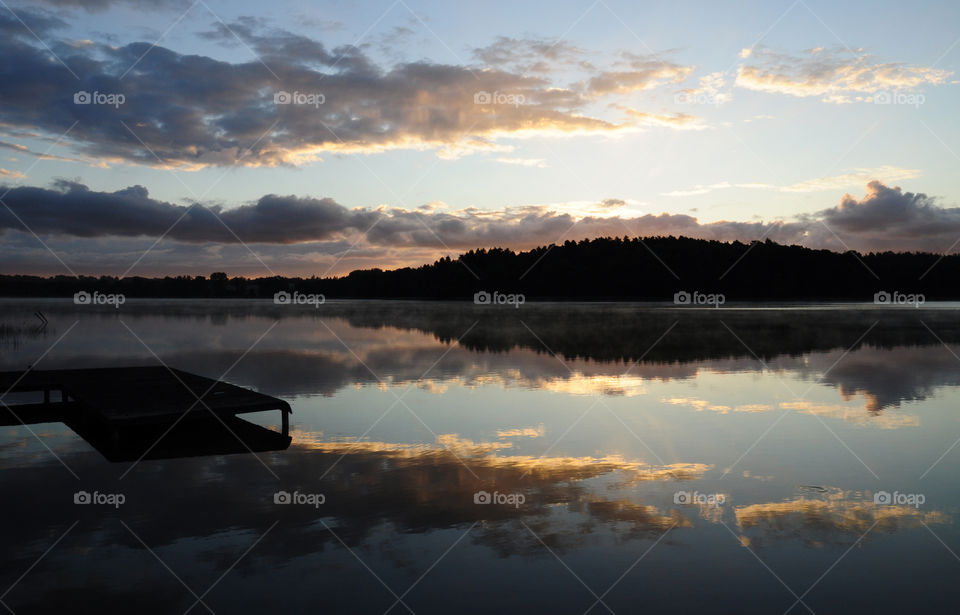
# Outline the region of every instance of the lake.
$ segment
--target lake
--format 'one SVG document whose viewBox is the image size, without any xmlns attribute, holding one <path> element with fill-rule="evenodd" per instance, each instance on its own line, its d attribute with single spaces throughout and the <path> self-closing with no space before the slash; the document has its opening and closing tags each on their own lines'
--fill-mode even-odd
<svg viewBox="0 0 960 615">
<path fill-rule="evenodd" d="M 109 462 L 103 444 L 57 421 L 0 427 L 0 477 L 4 508 L 0 600 L 16 613 L 114 611 L 134 612 L 531 613 L 691 613 L 882 613 L 951 610 L 960 598 L 960 491 L 956 488 L 960 459 L 960 306 L 930 303 L 916 307 L 832 306 L 686 308 L 629 304 L 548 303 L 511 306 L 410 302 L 328 302 L 318 306 L 275 305 L 267 301 L 129 300 L 118 308 L 47 299 L 0 300 L 0 371 L 161 364 L 274 395 L 291 403 L 290 445 L 278 450 L 225 452 L 210 437 L 183 454 L 159 444 L 168 457 Z M 280 429 L 279 412 L 243 416 L 259 426 Z M 40 329 L 36 309 L 51 322 Z"/>
</svg>

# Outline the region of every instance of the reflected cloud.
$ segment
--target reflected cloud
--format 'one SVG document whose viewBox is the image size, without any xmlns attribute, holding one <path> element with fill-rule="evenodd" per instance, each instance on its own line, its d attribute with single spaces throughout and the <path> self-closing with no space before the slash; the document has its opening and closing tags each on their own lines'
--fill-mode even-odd
<svg viewBox="0 0 960 615">
<path fill-rule="evenodd" d="M 928 525 L 951 523 L 952 519 L 947 513 L 935 510 L 923 510 L 912 506 L 876 504 L 869 493 L 829 488 L 820 496 L 805 495 L 790 500 L 753 504 L 734 508 L 737 526 L 742 530 L 741 541 L 745 546 L 762 546 L 775 541 L 795 540 L 812 547 L 835 546 L 848 546 L 873 526 L 871 533 L 893 533 L 906 529 L 913 529 Z M 869 533 L 863 540 L 870 540 Z"/>
<path fill-rule="evenodd" d="M 532 456 L 526 455 L 496 456 L 497 452 L 513 448 L 513 443 L 500 441 L 477 442 L 454 434 L 438 434 L 435 443 L 399 443 L 345 439 L 325 439 L 323 433 L 293 428 L 290 433 L 297 447 L 338 455 L 374 453 L 395 459 L 424 459 L 448 456 L 481 475 L 487 471 L 503 473 L 495 482 L 501 484 L 503 476 L 515 483 L 522 483 L 528 476 L 536 480 L 562 481 L 583 480 L 617 472 L 622 473 L 622 479 L 617 484 L 624 485 L 643 481 L 692 480 L 701 478 L 714 466 L 700 463 L 680 463 L 653 465 L 640 461 L 630 461 L 618 455 L 595 456 Z M 497 437 L 541 437 L 543 433 L 543 426 L 536 429 L 498 430 Z"/>
<path fill-rule="evenodd" d="M 767 404 L 745 404 L 732 406 L 712 403 L 704 399 L 684 397 L 660 398 L 661 403 L 692 408 L 697 411 L 709 411 L 721 414 L 767 412 L 777 410 L 793 410 L 801 413 L 841 420 L 863 426 L 885 429 L 895 429 L 903 427 L 915 427 L 921 425 L 919 416 L 900 414 L 882 414 L 872 408 L 870 400 L 863 406 L 818 403 L 806 401 L 782 402 L 775 405 Z M 849 401 L 851 396 L 844 397 Z"/>
<path fill-rule="evenodd" d="M 545 426 L 541 423 L 538 427 L 534 428 L 533 427 L 512 429 L 502 429 L 497 431 L 497 438 L 520 437 L 537 438 L 545 436 Z"/>
<path fill-rule="evenodd" d="M 920 425 L 920 417 L 916 416 L 900 414 L 891 414 L 875 415 L 863 412 L 864 409 L 870 410 L 869 404 L 864 407 L 856 407 L 837 404 L 821 404 L 803 401 L 785 402 L 779 404 L 779 408 L 794 410 L 802 413 L 832 418 L 854 423 L 860 425 L 883 429 L 895 429 L 903 427 L 916 427 Z"/>
<path fill-rule="evenodd" d="M 472 527 L 457 547 L 480 575 L 497 573 L 495 557 L 512 558 L 510 566 L 557 564 L 544 545 L 565 560 L 589 559 L 626 543 L 637 554 L 671 530 L 656 551 L 671 565 L 691 565 L 689 544 L 720 535 L 723 549 L 733 544 L 721 521 L 737 531 L 744 546 L 784 545 L 846 549 L 876 522 L 865 540 L 892 533 L 928 538 L 930 553 L 941 548 L 922 528 L 926 523 L 951 544 L 954 509 L 873 504 L 871 493 L 812 487 L 777 492 L 778 481 L 795 480 L 790 458 L 756 461 L 757 474 L 730 475 L 723 484 L 724 505 L 675 503 L 675 491 L 709 492 L 718 467 L 701 461 L 732 460 L 720 442 L 695 450 L 670 432 L 677 425 L 709 426 L 707 413 L 725 414 L 727 426 L 760 413 L 794 411 L 876 428 L 917 427 L 921 421 L 896 407 L 936 395 L 960 383 L 956 360 L 917 320 L 917 312 L 878 312 L 879 323 L 861 344 L 844 354 L 874 314 L 823 310 L 694 312 L 690 310 L 563 306 L 565 321 L 551 305 L 528 305 L 518 314 L 460 304 L 330 303 L 308 314 L 263 303 L 131 302 L 120 311 L 81 310 L 69 303 L 34 300 L 0 304 L 0 370 L 22 369 L 62 335 L 70 322 L 81 321 L 42 362 L 45 368 L 137 365 L 156 361 L 124 324 L 170 365 L 290 399 L 295 407 L 293 442 L 286 451 L 143 461 L 121 482 L 118 468 L 65 428 L 37 428 L 42 444 L 24 428 L 8 427 L 0 447 L 0 472 L 7 500 L 0 538 L 6 549 L 0 575 L 16 580 L 75 518 L 80 523 L 17 591 L 14 609 L 43 603 L 53 582 L 62 596 L 80 596 L 89 604 L 124 600 L 115 587 L 144 587 L 139 569 L 156 563 L 121 520 L 186 578 L 215 578 L 276 522 L 276 527 L 232 573 L 257 580 L 297 567 L 314 573 L 323 590 L 367 575 L 343 545 L 392 579 L 426 570 L 434 558 Z M 571 396 L 626 396 L 634 419 L 649 421 L 652 448 L 676 463 L 659 464 L 623 451 L 642 450 L 621 430 L 585 433 L 561 453 L 532 456 L 550 444 L 563 403 L 585 408 L 591 401 Z M 398 394 L 407 387 L 449 418 L 444 401 L 471 398 L 479 401 L 425 442 L 384 425 L 369 441 L 330 436 L 362 432 L 369 399 L 383 401 L 375 386 Z M 82 478 L 81 489 L 125 493 L 122 510 L 71 504 L 79 485 L 44 445 Z M 495 414 L 477 388 L 543 402 L 531 412 Z M 922 310 L 923 321 L 950 345 L 960 342 L 955 312 Z M 3 333 L 2 323 L 27 323 L 38 308 L 52 320 L 44 335 Z M 789 401 L 771 377 L 818 386 L 815 402 Z M 277 490 L 325 495 L 323 506 L 277 505 Z M 524 495 L 521 506 L 476 503 L 477 492 Z M 749 396 L 722 398 L 716 383 L 751 386 L 763 381 Z M 708 556 L 694 564 L 693 573 L 709 580 L 717 571 Z M 87 573 L 94 564 L 112 582 L 97 588 Z M 647 412 L 647 402 L 659 402 L 675 412 Z M 923 408 L 939 419 L 950 411 L 942 405 Z M 650 351 L 651 344 L 676 320 L 679 324 Z M 563 357 L 559 362 L 523 324 Z M 478 408 L 487 412 L 475 422 L 463 416 Z M 740 335 L 742 343 L 719 324 L 718 316 Z M 159 602 L 143 610 L 172 610 Z"/>
<path fill-rule="evenodd" d="M 729 414 L 731 411 L 736 412 L 765 412 L 773 409 L 773 406 L 766 404 L 749 404 L 733 406 L 718 404 L 714 404 L 706 400 L 697 398 L 681 397 L 674 397 L 670 398 L 660 398 L 661 402 L 673 405 L 689 407 L 699 411 L 707 410 L 721 414 Z"/>
</svg>

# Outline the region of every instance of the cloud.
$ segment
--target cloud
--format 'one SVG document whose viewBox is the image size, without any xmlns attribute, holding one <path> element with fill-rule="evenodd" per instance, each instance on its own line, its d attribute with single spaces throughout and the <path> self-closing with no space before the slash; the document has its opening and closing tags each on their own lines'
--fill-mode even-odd
<svg viewBox="0 0 960 615">
<path fill-rule="evenodd" d="M 717 106 L 732 100 L 727 74 L 721 72 L 714 72 L 701 77 L 699 81 L 699 87 L 682 89 L 675 97 L 676 102 L 686 104 L 703 104 Z"/>
<path fill-rule="evenodd" d="M 587 52 L 567 41 L 526 38 L 521 39 L 503 36 L 498 36 L 492 44 L 473 49 L 473 57 L 488 66 L 499 67 L 508 67 L 525 72 L 548 73 L 564 65 L 588 66 L 583 59 Z"/>
<path fill-rule="evenodd" d="M 84 164 L 92 167 L 109 168 L 110 164 L 118 162 L 116 159 L 103 159 L 79 158 L 36 152 L 21 144 L 0 141 L 0 148 L 10 149 L 23 154 L 27 154 L 35 157 L 41 160 L 54 160 L 66 162 L 72 162 Z"/>
<path fill-rule="evenodd" d="M 497 438 L 523 437 L 536 438 L 545 436 L 546 431 L 544 426 L 542 423 L 537 427 L 516 428 L 510 429 L 501 429 L 497 431 Z"/>
<path fill-rule="evenodd" d="M 776 190 L 774 191 L 801 193 L 843 189 L 852 186 L 866 184 L 881 176 L 886 181 L 896 181 L 916 178 L 921 175 L 920 170 L 886 165 L 878 168 L 859 168 L 840 175 L 814 178 L 788 185 L 780 186 L 758 182 L 750 183 L 742 183 L 720 182 L 712 184 L 699 184 L 687 189 L 670 191 L 662 194 L 664 196 L 680 197 L 706 194 L 718 190 L 732 188 Z"/>
<path fill-rule="evenodd" d="M 408 26 L 395 26 L 387 32 L 379 36 L 377 46 L 381 53 L 389 55 L 400 56 L 404 55 L 405 49 L 417 32 Z M 417 21 L 412 16 L 409 20 L 410 25 L 416 25 Z"/>
<path fill-rule="evenodd" d="M 679 83 L 685 80 L 693 70 L 693 66 L 684 66 L 663 60 L 642 58 L 630 61 L 630 70 L 620 71 L 604 71 L 589 79 L 584 86 L 588 95 L 594 97 L 600 97 L 614 93 L 621 94 L 647 90 L 663 85 Z"/>
<path fill-rule="evenodd" d="M 868 183 L 866 195 L 859 200 L 850 194 L 845 195 L 838 206 L 818 213 L 834 229 L 848 233 L 873 237 L 879 241 L 892 241 L 898 239 L 914 240 L 924 238 L 954 239 L 960 232 L 960 207 L 944 208 L 937 206 L 935 200 L 922 193 L 903 192 L 900 187 L 889 187 L 878 181 Z"/>
<path fill-rule="evenodd" d="M 854 185 L 863 185 L 870 182 L 875 178 L 882 177 L 886 181 L 897 181 L 918 178 L 921 174 L 921 170 L 891 166 L 883 166 L 876 168 L 859 168 L 843 174 L 807 180 L 779 188 L 782 192 L 811 192 L 840 189 Z"/>
<path fill-rule="evenodd" d="M 23 41 L 36 41 L 34 36 L 45 37 L 50 35 L 57 30 L 67 28 L 67 23 L 63 20 L 46 12 L 40 12 L 25 10 L 19 10 L 15 13 L 6 9 L 0 18 L 0 34 L 9 39 L 19 39 Z"/>
<path fill-rule="evenodd" d="M 736 187 L 744 187 L 744 184 L 733 184 L 729 182 L 719 182 L 712 184 L 699 184 L 687 189 L 669 191 L 661 194 L 662 196 L 679 197 L 703 195 L 718 190 Z"/>
<path fill-rule="evenodd" d="M 737 86 L 756 91 L 785 94 L 798 97 L 820 97 L 824 102 L 841 103 L 872 101 L 874 95 L 881 92 L 918 91 L 925 86 L 945 84 L 952 72 L 945 70 L 899 62 L 877 62 L 871 56 L 860 51 L 813 49 L 796 56 L 774 52 L 761 46 L 740 57 L 753 61 L 739 66 L 735 82 Z"/>
<path fill-rule="evenodd" d="M 0 148 L 10 149 L 18 152 L 25 153 L 32 153 L 27 147 L 21 144 L 10 143 L 4 141 L 0 141 Z"/>
<path fill-rule="evenodd" d="M 433 206 L 410 209 L 383 206 L 347 207 L 332 199 L 270 194 L 236 207 L 210 203 L 176 204 L 153 199 L 141 185 L 110 192 L 94 191 L 74 182 L 60 182 L 50 188 L 0 185 L 5 207 L 0 207 L 0 258 L 9 272 L 50 274 L 63 272 L 62 260 L 80 272 L 123 272 L 149 250 L 149 257 L 136 273 L 153 275 L 222 269 L 230 262 L 234 274 L 263 275 L 275 272 L 305 274 L 342 274 L 358 268 L 415 266 L 480 247 L 505 247 L 520 251 L 569 239 L 633 236 L 682 236 L 727 242 L 771 239 L 782 244 L 797 244 L 817 249 L 873 251 L 946 251 L 960 238 L 960 208 L 940 207 L 932 197 L 908 192 L 874 181 L 862 198 L 845 195 L 837 206 L 783 220 L 724 220 L 703 223 L 691 214 L 643 213 L 636 202 L 607 197 L 603 201 L 515 206 L 492 210 Z M 42 245 L 27 228 L 44 240 Z"/>
<path fill-rule="evenodd" d="M 650 113 L 627 108 L 625 111 L 627 115 L 636 120 L 638 124 L 648 126 L 656 126 L 667 127 L 682 130 L 701 130 L 707 128 L 700 118 L 686 113 L 664 114 Z"/>
<path fill-rule="evenodd" d="M 539 168 L 546 168 L 547 166 L 545 159 L 526 158 L 500 157 L 496 159 L 496 161 L 505 164 Z"/>
<path fill-rule="evenodd" d="M 373 211 L 349 210 L 332 200 L 265 195 L 254 204 L 223 210 L 219 206 L 177 205 L 151 199 L 146 188 L 135 186 L 113 192 L 95 192 L 78 183 L 61 182 L 53 189 L 26 187 L 12 187 L 3 199 L 9 208 L 0 210 L 0 229 L 21 229 L 24 222 L 36 232 L 80 237 L 131 236 L 155 237 L 166 236 L 179 241 L 230 243 L 244 242 L 291 243 L 333 239 L 347 231 L 370 227 L 378 215 Z"/>
<path fill-rule="evenodd" d="M 497 140 L 534 136 L 568 136 L 636 131 L 640 124 L 691 125 L 687 116 L 640 115 L 623 124 L 586 111 L 599 98 L 649 89 L 681 80 L 693 69 L 666 61 L 633 58 L 627 71 L 594 73 L 590 79 L 565 86 L 548 78 L 494 65 L 486 68 L 417 61 L 380 67 L 356 46 L 327 47 L 321 41 L 282 30 L 267 29 L 260 19 L 243 18 L 229 24 L 216 23 L 200 36 L 227 45 L 238 45 L 237 37 L 260 57 L 253 61 L 233 63 L 199 55 L 187 55 L 142 41 L 120 46 L 91 43 L 77 45 L 52 36 L 63 23 L 42 16 L 28 16 L 66 65 L 50 61 L 50 54 L 11 15 L 0 15 L 0 31 L 11 35 L 0 39 L 0 55 L 7 59 L 0 68 L 0 79 L 5 85 L 0 121 L 6 131 L 24 129 L 58 137 L 72 128 L 64 141 L 84 158 L 118 160 L 162 168 L 199 169 L 210 166 L 261 166 L 300 165 L 319 161 L 324 153 L 373 153 L 396 149 L 436 149 L 441 156 L 457 156 L 470 151 L 505 147 Z M 537 42 L 512 42 L 510 59 L 531 52 L 553 60 L 574 51 L 566 46 L 544 47 Z M 74 104 L 77 92 L 123 95 L 121 104 Z"/>
</svg>

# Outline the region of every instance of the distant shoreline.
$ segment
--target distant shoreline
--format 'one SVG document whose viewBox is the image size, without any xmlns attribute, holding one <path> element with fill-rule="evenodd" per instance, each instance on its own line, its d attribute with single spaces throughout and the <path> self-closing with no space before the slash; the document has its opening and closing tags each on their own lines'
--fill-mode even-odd
<svg viewBox="0 0 960 615">
<path fill-rule="evenodd" d="M 527 301 L 588 301 L 666 303 L 715 306 L 730 303 L 871 303 L 901 305 L 960 300 L 960 256 L 925 253 L 877 253 L 837 252 L 782 245 L 771 241 L 743 243 L 673 237 L 627 238 L 594 239 L 540 247 L 522 252 L 498 248 L 474 250 L 415 268 L 357 270 L 341 277 L 231 277 L 223 271 L 204 276 L 124 277 L 0 275 L 0 296 L 69 297 L 82 293 L 129 298 L 277 298 L 312 304 L 324 299 L 472 300 L 493 305 L 521 305 Z"/>
</svg>

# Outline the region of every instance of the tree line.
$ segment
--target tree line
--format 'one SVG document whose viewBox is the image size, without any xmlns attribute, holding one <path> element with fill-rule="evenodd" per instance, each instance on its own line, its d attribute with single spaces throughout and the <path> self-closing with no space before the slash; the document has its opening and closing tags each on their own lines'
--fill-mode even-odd
<svg viewBox="0 0 960 615">
<path fill-rule="evenodd" d="M 613 237 L 564 242 L 522 251 L 499 248 L 470 250 L 456 258 L 445 257 L 426 265 L 389 270 L 365 269 L 334 277 L 231 277 L 220 271 L 207 276 L 124 277 L 0 275 L 0 296 L 64 297 L 80 291 L 123 294 L 130 297 L 215 298 L 270 298 L 280 291 L 322 294 L 327 298 L 411 298 L 471 300 L 476 292 L 520 293 L 529 299 L 671 301 L 677 292 L 721 293 L 727 301 L 798 300 L 846 300 L 871 301 L 877 292 L 923 294 L 927 300 L 960 299 L 960 255 L 894 252 L 866 253 L 819 250 L 770 242 L 726 242 L 672 236 L 643 238 Z"/>
</svg>

